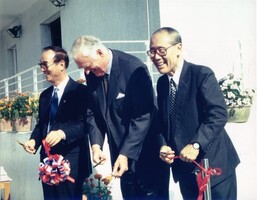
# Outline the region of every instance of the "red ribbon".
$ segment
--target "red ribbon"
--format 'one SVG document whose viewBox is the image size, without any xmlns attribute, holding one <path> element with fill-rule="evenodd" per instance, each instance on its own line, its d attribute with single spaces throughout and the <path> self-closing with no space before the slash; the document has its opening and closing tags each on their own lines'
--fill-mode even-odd
<svg viewBox="0 0 257 200">
<path fill-rule="evenodd" d="M 207 170 L 201 165 L 195 161 L 193 161 L 198 167 L 200 170 L 200 171 L 197 175 L 198 192 L 198 196 L 197 200 L 202 200 L 203 198 L 203 193 L 206 191 L 207 187 L 208 184 L 210 180 L 210 176 L 213 175 L 219 176 L 222 172 L 223 171 L 219 168 L 215 168 L 213 169 L 209 167 Z M 202 172 L 206 173 L 205 174 L 204 179 L 202 176 Z M 174 159 L 180 158 L 179 156 L 175 156 Z"/>
<path fill-rule="evenodd" d="M 66 180 L 68 180 L 72 182 L 73 184 L 75 181 L 75 180 L 69 176 L 70 172 L 70 164 L 68 160 L 63 160 L 63 156 L 57 154 L 51 155 L 50 152 L 50 147 L 44 140 L 42 141 L 46 154 L 47 154 L 47 158 L 44 159 L 39 165 L 39 175 L 41 180 L 45 183 L 49 185 L 57 185 L 61 182 L 63 182 Z"/>
</svg>

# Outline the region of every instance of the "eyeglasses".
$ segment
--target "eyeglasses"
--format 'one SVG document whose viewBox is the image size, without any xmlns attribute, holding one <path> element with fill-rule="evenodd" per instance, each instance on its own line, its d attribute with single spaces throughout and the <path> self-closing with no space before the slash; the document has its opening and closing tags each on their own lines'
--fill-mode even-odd
<svg viewBox="0 0 257 200">
<path fill-rule="evenodd" d="M 57 63 L 56 61 L 50 64 L 46 64 L 48 63 L 46 61 L 42 61 L 41 63 L 41 61 L 37 64 L 41 67 L 39 68 L 46 70 L 47 69 L 51 66 Z"/>
<path fill-rule="evenodd" d="M 157 54 L 156 53 L 160 56 L 166 56 L 167 54 L 167 50 L 171 47 L 176 45 L 177 44 L 179 43 L 174 43 L 176 44 L 172 44 L 171 46 L 164 48 L 166 47 L 158 47 L 154 49 L 151 49 L 146 52 L 149 57 L 153 57 Z"/>
</svg>

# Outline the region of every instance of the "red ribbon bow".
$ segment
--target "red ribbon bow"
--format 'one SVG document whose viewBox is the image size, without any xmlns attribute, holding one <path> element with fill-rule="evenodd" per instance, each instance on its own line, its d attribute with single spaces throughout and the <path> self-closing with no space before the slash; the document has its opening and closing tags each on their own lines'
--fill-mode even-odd
<svg viewBox="0 0 257 200">
<path fill-rule="evenodd" d="M 193 161 L 198 167 L 200 170 L 200 171 L 197 175 L 198 192 L 198 196 L 197 200 L 202 200 L 203 198 L 203 193 L 206 191 L 207 187 L 208 184 L 210 180 L 210 176 L 213 175 L 219 176 L 222 172 L 223 171 L 219 168 L 215 168 L 213 169 L 209 167 L 207 170 L 205 168 L 195 161 Z M 202 172 L 206 173 L 204 177 L 202 177 Z M 174 159 L 180 158 L 179 156 L 175 156 Z"/>
<path fill-rule="evenodd" d="M 199 167 L 201 172 L 197 174 L 198 193 L 198 197 L 197 200 L 201 200 L 203 199 L 203 195 L 204 191 L 206 191 L 208 183 L 210 180 L 210 176 L 213 175 L 219 176 L 222 172 L 223 171 L 219 168 L 215 168 L 213 169 L 209 167 L 207 170 L 198 163 L 195 161 L 193 162 Z M 202 172 L 206 173 L 205 174 L 204 178 L 203 176 L 202 178 Z"/>
</svg>

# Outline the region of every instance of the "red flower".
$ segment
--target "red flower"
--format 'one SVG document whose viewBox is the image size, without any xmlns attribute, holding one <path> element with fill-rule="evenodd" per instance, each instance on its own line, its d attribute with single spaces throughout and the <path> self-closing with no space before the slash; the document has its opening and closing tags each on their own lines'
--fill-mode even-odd
<svg viewBox="0 0 257 200">
<path fill-rule="evenodd" d="M 102 177 L 102 175 L 98 173 L 94 175 L 94 178 L 100 180 Z"/>
</svg>

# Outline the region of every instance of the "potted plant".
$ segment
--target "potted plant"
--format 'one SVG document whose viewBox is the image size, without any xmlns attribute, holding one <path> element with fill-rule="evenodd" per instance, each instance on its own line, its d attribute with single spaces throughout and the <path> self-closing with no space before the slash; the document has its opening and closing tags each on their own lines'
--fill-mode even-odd
<svg viewBox="0 0 257 200">
<path fill-rule="evenodd" d="M 14 125 L 14 130 L 18 132 L 23 131 L 24 132 L 30 131 L 32 127 L 32 124 L 33 116 L 37 117 L 38 113 L 38 100 L 37 96 L 30 95 L 28 92 L 23 93 L 19 93 L 17 92 L 15 96 L 10 100 L 11 102 L 11 117 L 13 121 Z"/>
<path fill-rule="evenodd" d="M 8 132 L 12 131 L 11 116 L 11 103 L 7 97 L 6 97 L 2 99 L 0 99 L 0 132 Z"/>
<path fill-rule="evenodd" d="M 93 175 L 92 175 L 88 178 L 85 179 L 82 189 L 83 191 L 83 200 L 112 200 L 111 191 L 110 192 L 111 187 L 110 183 L 112 179 L 112 176 L 108 176 L 104 178 L 102 178 L 102 175 L 98 173 L 97 173 Z"/>
<path fill-rule="evenodd" d="M 240 78 L 234 78 L 233 76 L 229 78 L 219 81 L 220 87 L 223 93 L 227 107 L 228 113 L 228 122 L 233 122 L 238 123 L 247 122 L 249 117 L 251 106 L 253 103 L 255 93 L 255 89 L 243 89 L 242 79 Z"/>
</svg>

